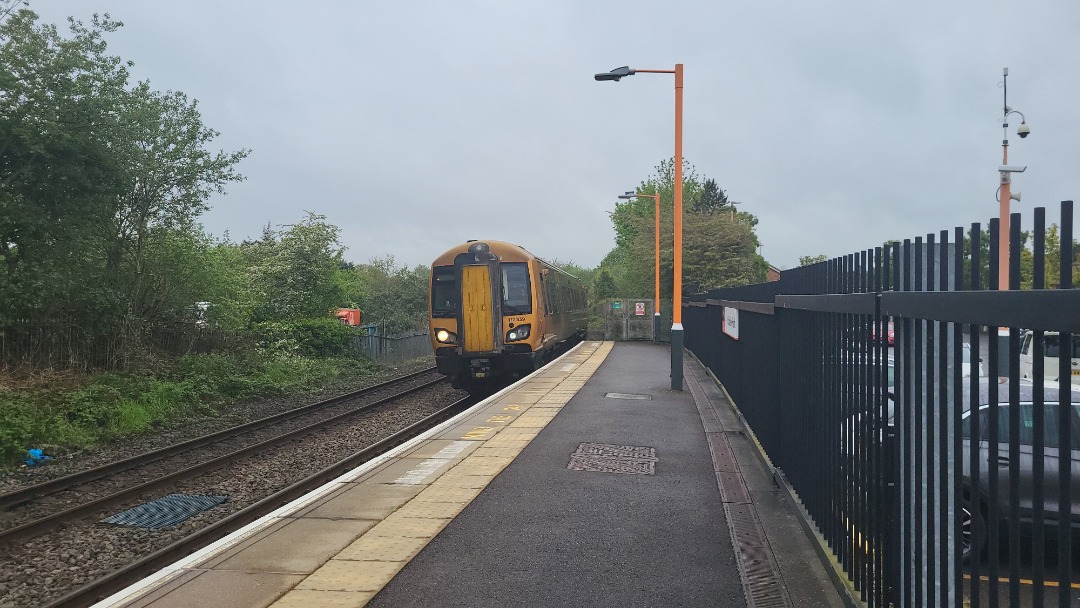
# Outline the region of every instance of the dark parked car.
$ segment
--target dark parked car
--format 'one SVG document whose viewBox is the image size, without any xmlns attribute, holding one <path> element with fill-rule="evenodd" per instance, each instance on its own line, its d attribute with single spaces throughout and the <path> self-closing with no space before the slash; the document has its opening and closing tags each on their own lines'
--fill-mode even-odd
<svg viewBox="0 0 1080 608">
<path fill-rule="evenodd" d="M 1020 432 L 1018 439 L 1020 460 L 1011 464 L 1009 456 L 1009 417 L 1012 406 L 1008 402 L 1009 382 L 998 384 L 997 454 L 994 464 L 998 471 L 997 492 L 994 501 L 997 507 L 997 525 L 1006 527 L 1010 509 L 1009 488 L 1011 474 L 1019 475 L 1019 507 L 1022 530 L 1029 534 L 1034 520 L 1033 488 L 1036 482 L 1034 475 L 1034 385 L 1021 379 L 1019 386 Z M 979 441 L 980 461 L 978 491 L 973 493 L 970 459 L 972 434 L 970 408 L 962 413 L 962 482 L 964 490 L 962 522 L 963 532 L 963 558 L 968 560 L 974 551 L 980 552 L 985 548 L 987 523 L 991 499 L 989 488 L 990 447 L 989 434 L 989 379 L 981 378 L 980 383 L 979 427 L 975 436 Z M 1058 389 L 1047 388 L 1043 390 L 1044 474 L 1041 483 L 1044 500 L 1042 511 L 1045 527 L 1057 527 L 1060 489 L 1058 474 L 1061 452 L 1058 442 Z M 1072 527 L 1080 529 L 1080 387 L 1071 391 L 1070 425 L 1071 501 L 1070 519 Z M 859 414 L 848 419 L 842 432 L 847 434 L 846 453 L 851 454 L 858 452 L 856 433 L 864 418 Z M 891 381 L 885 407 L 886 426 L 895 424 Z M 972 546 L 973 533 L 976 529 L 982 531 L 977 547 Z M 963 402 L 969 404 L 969 385 L 965 381 Z M 1056 531 L 1048 530 L 1046 538 L 1056 538 Z M 879 431 L 874 439 L 880 441 L 883 434 Z M 859 432 L 870 432 L 864 425 Z M 1006 538 L 1003 532 L 998 538 Z"/>
<path fill-rule="evenodd" d="M 971 540 L 973 528 L 985 530 L 991 497 L 989 491 L 989 466 L 996 466 L 998 473 L 996 504 L 999 517 L 998 525 L 1006 525 L 1010 507 L 1009 490 L 1011 474 L 1019 475 L 1019 511 L 1022 528 L 1029 531 L 1034 520 L 1033 490 L 1037 482 L 1042 487 L 1044 500 L 1042 513 L 1046 527 L 1056 527 L 1059 519 L 1058 503 L 1061 489 L 1058 474 L 1064 452 L 1059 444 L 1058 390 L 1045 388 L 1043 395 L 1044 476 L 1038 481 L 1034 475 L 1034 411 L 1033 386 L 1025 382 L 1020 383 L 1020 431 L 1019 436 L 1020 460 L 1014 464 L 1009 457 L 1009 419 L 1011 407 L 1007 401 L 1008 383 L 999 385 L 999 397 L 997 429 L 997 451 L 995 463 L 990 463 L 989 408 L 984 380 L 979 419 L 979 428 L 974 437 L 979 438 L 980 467 L 977 502 L 970 499 L 971 491 L 970 442 L 973 438 L 970 423 L 970 410 L 963 413 L 963 477 L 965 500 L 963 517 L 964 557 L 969 558 L 972 552 Z M 1071 469 L 1071 526 L 1080 529 L 1080 390 L 1075 389 L 1070 392 L 1072 405 L 1068 422 L 1071 432 L 1071 445 L 1068 452 Z M 986 537 L 983 533 L 981 541 L 975 550 L 982 551 Z M 1046 538 L 1056 538 L 1056 531 L 1049 530 Z"/>
</svg>

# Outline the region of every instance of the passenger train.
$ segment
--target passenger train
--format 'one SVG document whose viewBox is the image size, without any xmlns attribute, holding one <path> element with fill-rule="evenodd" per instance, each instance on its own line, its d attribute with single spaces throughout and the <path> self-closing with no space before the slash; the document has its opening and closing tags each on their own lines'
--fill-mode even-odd
<svg viewBox="0 0 1080 608">
<path fill-rule="evenodd" d="M 438 371 L 450 377 L 455 387 L 480 392 L 499 382 L 512 381 L 537 369 L 553 358 L 557 351 L 585 337 L 588 316 L 585 285 L 581 280 L 538 258 L 519 246 L 495 240 L 471 240 L 447 251 L 433 260 L 431 273 L 429 323 L 430 335 Z"/>
</svg>

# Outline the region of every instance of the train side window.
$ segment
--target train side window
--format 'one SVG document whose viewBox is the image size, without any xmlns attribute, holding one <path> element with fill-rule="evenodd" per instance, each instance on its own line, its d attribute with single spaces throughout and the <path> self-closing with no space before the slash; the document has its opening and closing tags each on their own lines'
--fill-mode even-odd
<svg viewBox="0 0 1080 608">
<path fill-rule="evenodd" d="M 546 275 L 540 273 L 541 289 L 543 295 L 545 311 L 549 314 L 552 312 L 552 308 L 549 284 L 550 282 Z"/>
</svg>

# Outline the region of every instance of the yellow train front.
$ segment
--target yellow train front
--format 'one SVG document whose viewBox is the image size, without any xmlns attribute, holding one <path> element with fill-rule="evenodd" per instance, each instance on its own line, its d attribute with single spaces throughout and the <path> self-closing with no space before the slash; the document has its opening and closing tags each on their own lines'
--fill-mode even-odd
<svg viewBox="0 0 1080 608">
<path fill-rule="evenodd" d="M 432 262 L 430 298 L 430 334 L 438 371 L 451 377 L 454 386 L 474 391 L 484 390 L 497 383 L 511 381 L 534 371 L 553 358 L 559 350 L 584 337 L 587 324 L 586 288 L 581 280 L 543 261 L 519 246 L 499 241 L 470 241 L 446 251 Z"/>
</svg>

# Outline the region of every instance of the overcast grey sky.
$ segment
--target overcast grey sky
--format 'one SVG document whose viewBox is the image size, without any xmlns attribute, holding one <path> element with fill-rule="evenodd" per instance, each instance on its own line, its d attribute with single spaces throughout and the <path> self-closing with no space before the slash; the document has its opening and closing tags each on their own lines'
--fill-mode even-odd
<svg viewBox="0 0 1080 608">
<path fill-rule="evenodd" d="M 1002 68 L 1009 67 L 1009 105 L 1025 113 L 1032 135 L 1020 141 L 1010 120 L 1010 163 L 1029 165 L 1014 181 L 1028 228 L 1032 206 L 1048 205 L 1048 222 L 1056 218 L 1058 200 L 1080 200 L 1080 4 L 1074 0 L 1007 2 L 998 0 L 874 2 L 846 1 L 425 1 L 259 1 L 29 0 L 43 20 L 63 25 L 69 15 L 88 22 L 93 12 L 108 13 L 126 25 L 107 39 L 112 53 L 135 62 L 134 74 L 159 90 L 179 90 L 198 100 L 205 124 L 221 132 L 215 148 L 253 150 L 238 168 L 248 179 L 213 201 L 203 225 L 216 236 L 257 237 L 265 224 L 291 224 L 313 210 L 341 228 L 347 258 L 358 263 L 391 253 L 403 265 L 428 264 L 438 253 L 469 238 L 510 240 L 545 258 L 595 267 L 614 245 L 609 215 L 619 194 L 652 175 L 658 162 L 673 155 L 673 77 L 643 73 L 617 83 L 593 81 L 593 74 L 623 65 L 652 70 L 685 64 L 684 157 L 758 218 L 764 258 L 780 268 L 795 267 L 800 255 L 835 255 L 996 217 L 997 167 L 1001 162 Z"/>
</svg>

